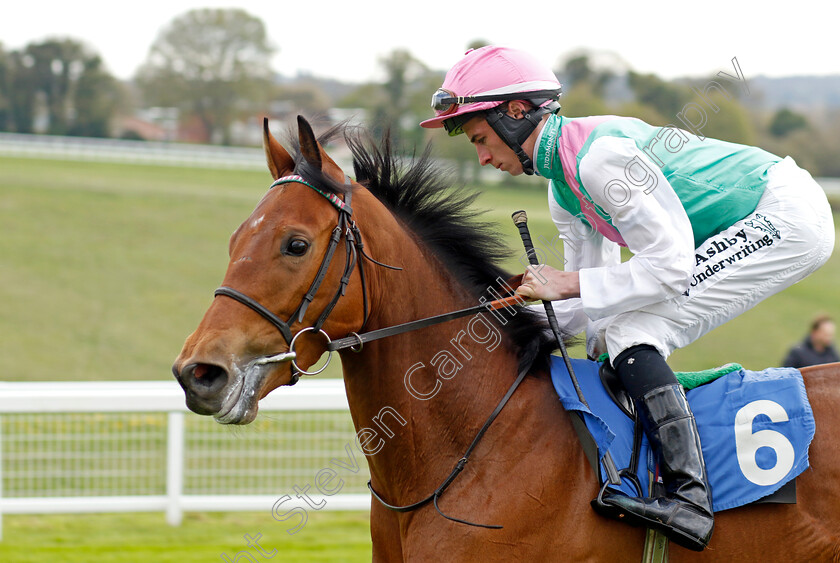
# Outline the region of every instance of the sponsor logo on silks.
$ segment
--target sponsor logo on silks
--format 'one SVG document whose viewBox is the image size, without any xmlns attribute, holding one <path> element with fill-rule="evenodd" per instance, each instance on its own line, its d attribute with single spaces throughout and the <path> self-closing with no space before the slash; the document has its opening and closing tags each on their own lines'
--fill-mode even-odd
<svg viewBox="0 0 840 563">
<path fill-rule="evenodd" d="M 766 216 L 757 213 L 751 220 L 744 222 L 745 226 L 753 229 L 752 233 L 758 232 L 759 236 L 751 236 L 744 227 L 734 232 L 730 229 L 708 240 L 695 251 L 695 269 L 690 282 L 690 287 L 682 294 L 687 297 L 694 288 L 706 287 L 723 278 L 736 269 L 744 259 L 760 249 L 774 245 L 774 239 L 781 239 L 781 233 Z"/>
<path fill-rule="evenodd" d="M 781 238 L 781 234 L 767 217 L 757 213 L 755 215 L 755 219 L 745 222 L 746 226 L 765 232 L 780 240 Z"/>
</svg>

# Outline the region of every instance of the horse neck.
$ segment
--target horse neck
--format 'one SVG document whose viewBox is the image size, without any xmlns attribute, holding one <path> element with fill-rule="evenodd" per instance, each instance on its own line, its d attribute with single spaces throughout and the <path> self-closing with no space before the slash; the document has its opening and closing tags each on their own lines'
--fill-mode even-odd
<svg viewBox="0 0 840 563">
<path fill-rule="evenodd" d="M 513 380 L 517 367 L 517 359 L 510 342 L 488 313 L 368 343 L 360 354 L 344 353 L 342 359 L 350 408 L 362 449 L 367 456 L 375 486 L 380 485 L 385 495 L 412 495 L 406 489 L 415 486 L 419 489 L 438 485 L 424 482 L 420 475 L 438 476 L 449 466 L 459 458 Z M 377 268 L 369 284 L 372 308 L 366 331 L 476 305 L 476 301 L 411 233 L 392 222 L 372 227 L 366 225 L 367 232 L 391 233 L 388 244 L 371 240 L 366 243 L 373 257 L 383 262 L 402 265 L 405 270 L 397 272 Z"/>
</svg>

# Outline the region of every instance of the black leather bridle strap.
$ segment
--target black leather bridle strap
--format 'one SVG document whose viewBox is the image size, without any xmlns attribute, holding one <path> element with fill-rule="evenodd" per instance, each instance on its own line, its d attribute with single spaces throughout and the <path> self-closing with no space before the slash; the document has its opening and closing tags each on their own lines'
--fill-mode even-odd
<svg viewBox="0 0 840 563">
<path fill-rule="evenodd" d="M 294 321 L 301 322 L 309 305 L 312 301 L 325 278 L 343 232 L 348 229 L 349 218 L 352 214 L 351 199 L 352 193 L 349 189 L 343 202 L 330 193 L 326 193 L 297 175 L 280 179 L 273 183 L 270 189 L 282 182 L 298 182 L 310 186 L 323 196 L 328 199 L 339 212 L 339 218 L 337 226 L 333 229 L 327 249 L 317 272 L 307 292 L 302 299 L 296 310 L 291 315 L 288 321 L 284 321 L 258 302 L 239 291 L 225 286 L 219 288 L 215 291 L 214 296 L 227 296 L 249 307 L 266 319 L 279 330 L 287 343 L 291 344 L 292 336 L 290 326 Z M 355 250 L 351 248 L 352 244 L 348 238 L 345 270 L 341 285 L 326 312 L 321 315 L 316 325 L 316 330 L 320 329 L 329 314 L 340 296 L 344 293 L 346 285 L 345 279 L 349 280 L 352 269 L 355 264 Z M 346 184 L 351 183 L 347 177 Z"/>
<path fill-rule="evenodd" d="M 325 277 L 340 239 L 343 221 L 339 221 L 339 225 L 334 228 L 325 256 L 308 291 L 295 311 L 290 317 L 288 321 L 284 321 L 258 302 L 239 291 L 229 287 L 223 286 L 214 291 L 214 296 L 227 296 L 249 307 L 266 319 L 278 329 L 288 344 L 291 344 L 292 336 L 290 326 L 294 321 L 301 322 L 309 305 L 313 299 Z M 329 308 L 331 310 L 343 290 L 339 289 Z M 320 328 L 327 316 L 323 315 L 317 324 L 316 330 Z"/>
<path fill-rule="evenodd" d="M 288 324 L 258 302 L 244 294 L 230 287 L 222 286 L 215 290 L 214 296 L 225 296 L 233 299 L 247 306 L 259 314 L 273 325 L 280 331 L 287 343 L 291 343 L 292 337 L 291 330 Z"/>
<path fill-rule="evenodd" d="M 336 229 L 339 233 L 344 232 L 345 236 L 345 267 L 337 289 L 332 299 L 324 309 L 319 317 L 313 326 L 313 330 L 317 331 L 320 330 L 340 298 L 345 295 L 347 286 L 349 282 L 358 260 L 358 254 L 356 250 L 353 234 L 348 224 L 350 215 L 346 213 L 341 213 L 339 219 L 339 223 Z M 360 271 L 360 277 L 362 282 L 363 298 L 366 305 L 366 290 L 364 286 L 364 277 L 362 272 Z M 351 201 L 352 195 L 350 191 L 345 196 L 345 203 L 349 206 Z M 365 307 L 363 318 L 366 322 L 367 314 L 366 306 Z M 322 269 L 326 275 L 326 269 L 322 263 Z M 325 258 L 325 263 L 329 263 Z M 359 263 L 360 269 L 362 265 Z"/>
<path fill-rule="evenodd" d="M 321 188 L 298 175 L 293 175 L 277 179 L 269 188 L 269 190 L 282 183 L 295 182 L 307 185 L 328 200 L 338 210 L 338 224 L 333 230 L 323 259 L 309 289 L 288 321 L 284 321 L 254 299 L 235 289 L 224 286 L 219 288 L 214 292 L 214 296 L 226 296 L 254 310 L 278 329 L 288 345 L 292 347 L 293 337 L 290 326 L 296 320 L 301 322 L 309 305 L 315 296 L 326 275 L 342 234 L 346 231 L 346 261 L 341 283 L 334 297 L 318 319 L 313 329 L 318 332 L 338 300 L 344 293 L 357 260 L 355 245 L 356 239 L 361 237 L 351 236 L 351 226 L 356 227 L 350 218 L 353 212 L 351 205 L 352 189 L 347 189 L 344 202 L 334 194 Z M 289 384 L 294 385 L 300 377 L 292 360 L 292 376 Z M 359 271 L 362 277 L 365 308 L 365 321 L 367 317 L 367 299 L 363 273 Z M 345 185 L 350 186 L 350 179 L 346 176 Z"/>
<path fill-rule="evenodd" d="M 357 253 L 358 267 L 360 276 L 360 280 L 362 288 L 363 306 L 363 322 L 359 330 L 364 330 L 369 317 L 369 304 L 368 300 L 366 278 L 364 266 L 364 257 L 378 264 L 380 264 L 365 254 L 361 231 L 352 220 L 346 235 L 348 238 L 353 237 L 353 248 Z M 390 269 L 395 267 L 384 265 Z M 403 268 L 396 268 L 400 270 Z"/>
<path fill-rule="evenodd" d="M 341 236 L 341 221 L 334 229 L 333 229 L 328 246 L 323 259 L 310 287 L 296 310 L 290 317 L 290 322 L 294 319 L 301 322 L 308 308 L 315 296 L 326 275 Z"/>
<path fill-rule="evenodd" d="M 438 504 L 438 499 L 454 480 L 463 470 L 474 450 L 487 431 L 524 379 L 532 365 L 527 365 L 522 368 L 516 379 L 480 429 L 462 457 L 458 461 L 450 474 L 434 492 L 422 500 L 405 506 L 397 506 L 387 503 L 374 489 L 370 480 L 368 483 L 368 487 L 373 497 L 388 509 L 398 512 L 409 512 L 420 508 L 432 501 L 439 514 L 449 520 L 472 526 L 493 529 L 501 529 L 503 526 L 479 524 L 449 516 L 442 512 Z"/>
</svg>

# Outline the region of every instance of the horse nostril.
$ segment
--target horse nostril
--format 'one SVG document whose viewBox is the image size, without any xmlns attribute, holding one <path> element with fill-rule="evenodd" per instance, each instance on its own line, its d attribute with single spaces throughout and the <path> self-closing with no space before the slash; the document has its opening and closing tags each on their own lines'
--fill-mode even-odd
<svg viewBox="0 0 840 563">
<path fill-rule="evenodd" d="M 180 378 L 183 384 L 199 395 L 207 397 L 214 395 L 220 391 L 227 383 L 228 375 L 226 370 L 219 366 L 211 364 L 198 363 L 188 365 L 181 371 Z"/>
</svg>

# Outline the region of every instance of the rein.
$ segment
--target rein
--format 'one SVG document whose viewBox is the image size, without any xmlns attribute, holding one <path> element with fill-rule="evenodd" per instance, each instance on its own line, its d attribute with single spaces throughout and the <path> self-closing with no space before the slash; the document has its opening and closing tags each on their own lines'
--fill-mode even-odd
<svg viewBox="0 0 840 563">
<path fill-rule="evenodd" d="M 501 525 L 493 525 L 479 524 L 449 516 L 442 512 L 438 504 L 438 500 L 443 493 L 463 470 L 470 456 L 492 423 L 504 407 L 530 370 L 531 365 L 525 365 L 521 370 L 516 379 L 490 415 L 474 438 L 464 455 L 458 461 L 450 474 L 434 492 L 424 499 L 409 505 L 397 506 L 387 503 L 380 494 L 375 491 L 370 480 L 368 482 L 368 487 L 373 497 L 388 509 L 398 512 L 409 512 L 420 508 L 432 501 L 435 508 L 440 515 L 449 520 L 476 527 L 492 529 L 502 529 Z"/>
<path fill-rule="evenodd" d="M 350 336 L 335 340 L 328 344 L 327 351 L 336 351 L 349 348 L 355 352 L 360 352 L 365 343 L 376 340 L 431 326 L 459 318 L 477 314 L 486 310 L 496 310 L 511 306 L 523 305 L 525 303 L 522 297 L 515 295 L 509 297 L 452 312 L 412 321 L 360 334 L 353 332 Z"/>
</svg>

